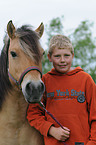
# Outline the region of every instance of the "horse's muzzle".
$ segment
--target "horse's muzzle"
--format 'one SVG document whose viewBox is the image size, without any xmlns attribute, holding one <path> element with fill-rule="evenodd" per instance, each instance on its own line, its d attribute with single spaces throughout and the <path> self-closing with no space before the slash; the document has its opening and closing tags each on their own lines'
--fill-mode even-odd
<svg viewBox="0 0 96 145">
<path fill-rule="evenodd" d="M 36 82 L 32 81 L 28 82 L 27 83 L 23 89 L 22 87 L 22 91 L 27 102 L 30 103 L 36 103 L 40 101 L 41 101 L 41 99 L 43 95 L 45 88 L 44 84 L 41 80 Z"/>
</svg>

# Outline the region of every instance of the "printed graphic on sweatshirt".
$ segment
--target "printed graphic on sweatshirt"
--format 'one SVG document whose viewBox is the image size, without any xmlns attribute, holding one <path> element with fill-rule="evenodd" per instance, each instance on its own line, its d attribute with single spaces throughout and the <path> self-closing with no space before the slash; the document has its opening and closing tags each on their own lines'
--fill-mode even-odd
<svg viewBox="0 0 96 145">
<path fill-rule="evenodd" d="M 49 98 L 50 97 L 55 100 L 64 100 L 65 99 L 66 100 L 70 100 L 77 99 L 78 102 L 81 103 L 85 102 L 85 99 L 84 92 L 80 91 L 79 92 L 73 89 L 70 91 L 69 92 L 67 88 L 65 92 L 64 90 L 64 92 L 60 90 L 56 90 L 56 92 L 50 92 L 48 93 L 47 91 L 47 97 Z"/>
<path fill-rule="evenodd" d="M 82 142 L 75 142 L 75 145 L 84 145 L 84 143 Z"/>
</svg>

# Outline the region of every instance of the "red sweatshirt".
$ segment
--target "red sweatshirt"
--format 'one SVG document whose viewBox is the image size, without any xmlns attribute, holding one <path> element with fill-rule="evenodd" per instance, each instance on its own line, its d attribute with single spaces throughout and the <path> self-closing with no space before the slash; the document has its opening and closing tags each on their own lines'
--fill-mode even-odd
<svg viewBox="0 0 96 145">
<path fill-rule="evenodd" d="M 44 74 L 42 79 L 44 82 L 46 90 L 42 99 L 43 102 L 46 107 L 47 110 L 53 114 L 62 125 L 70 129 L 71 130 L 69 139 L 64 142 L 68 145 L 96 145 L 96 86 L 90 75 L 85 72 L 79 67 L 78 67 L 71 71 L 66 74 L 62 74 L 57 72 L 53 69 L 49 72 L 46 74 Z M 31 126 L 33 126 L 38 130 L 40 131 L 43 136 L 44 134 L 45 145 L 63 145 L 63 143 L 57 140 L 50 136 L 48 136 L 48 131 L 51 125 L 54 124 L 54 126 L 59 127 L 59 125 L 47 114 L 44 111 L 38 104 L 30 104 L 28 110 L 27 114 L 27 118 Z"/>
</svg>

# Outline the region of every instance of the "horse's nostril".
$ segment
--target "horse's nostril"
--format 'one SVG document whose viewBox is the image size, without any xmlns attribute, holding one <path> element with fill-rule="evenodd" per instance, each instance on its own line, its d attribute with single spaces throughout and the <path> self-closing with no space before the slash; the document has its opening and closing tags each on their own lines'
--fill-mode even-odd
<svg viewBox="0 0 96 145">
<path fill-rule="evenodd" d="M 29 95 L 32 94 L 33 88 L 33 86 L 31 82 L 29 82 L 26 86 L 26 91 Z"/>
<path fill-rule="evenodd" d="M 30 91 L 30 84 L 29 82 L 26 86 L 26 90 L 29 91 Z"/>
<path fill-rule="evenodd" d="M 41 81 L 39 86 L 38 84 L 38 88 L 37 88 L 40 93 L 43 93 L 45 89 L 43 81 L 42 83 Z"/>
</svg>

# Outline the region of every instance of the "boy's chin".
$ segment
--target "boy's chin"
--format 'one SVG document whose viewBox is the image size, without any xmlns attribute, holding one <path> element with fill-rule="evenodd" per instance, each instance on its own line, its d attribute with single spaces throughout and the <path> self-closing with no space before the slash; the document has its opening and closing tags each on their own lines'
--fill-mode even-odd
<svg viewBox="0 0 96 145">
<path fill-rule="evenodd" d="M 60 68 L 55 68 L 58 72 L 64 74 L 68 73 L 71 69 L 71 67 L 67 67 L 63 68 L 64 67 Z"/>
<path fill-rule="evenodd" d="M 65 74 L 69 71 L 67 70 L 57 70 L 58 72 L 62 74 Z"/>
</svg>

